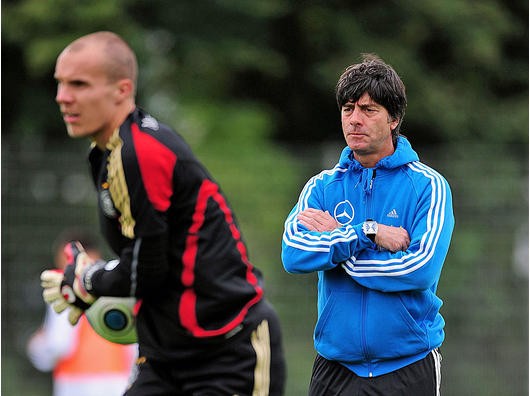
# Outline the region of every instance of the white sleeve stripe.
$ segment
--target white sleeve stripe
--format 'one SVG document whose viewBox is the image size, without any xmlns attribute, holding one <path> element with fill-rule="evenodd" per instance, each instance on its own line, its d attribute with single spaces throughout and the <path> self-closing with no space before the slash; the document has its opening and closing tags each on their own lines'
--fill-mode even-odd
<svg viewBox="0 0 530 396">
<path fill-rule="evenodd" d="M 323 180 L 325 176 L 330 176 L 338 172 L 342 172 L 343 173 L 347 171 L 347 168 L 342 168 L 338 165 L 333 168 L 334 169 L 326 170 L 322 171 L 317 175 L 312 178 L 310 182 L 306 184 L 300 196 L 299 203 L 299 211 L 305 210 L 308 206 L 307 202 L 311 194 L 312 189 L 314 188 L 318 180 Z"/>
<path fill-rule="evenodd" d="M 294 237 L 289 238 L 284 234 L 283 240 L 289 245 L 295 247 L 302 248 L 302 250 L 313 250 L 310 248 L 318 248 L 318 247 L 326 249 L 329 251 L 330 247 L 339 242 L 348 242 L 356 239 L 357 235 L 354 233 L 343 237 L 339 236 L 334 237 L 330 239 L 315 241 L 309 241 L 305 238 L 292 236 Z"/>
<path fill-rule="evenodd" d="M 368 264 L 400 263 L 407 259 L 418 255 L 424 251 L 425 247 L 425 241 L 428 236 L 430 238 L 428 242 L 429 246 L 432 241 L 432 238 L 436 235 L 431 231 L 433 228 L 433 222 L 432 218 L 434 217 L 434 226 L 437 226 L 440 209 L 440 203 L 445 203 L 445 198 L 446 192 L 443 183 L 441 184 L 441 188 L 437 189 L 434 184 L 434 180 L 430 180 L 433 185 L 433 193 L 431 197 L 431 206 L 428 214 L 427 223 L 427 232 L 424 234 L 420 243 L 420 248 L 418 252 L 404 256 L 398 259 L 392 259 L 383 261 L 381 260 L 358 260 L 355 264 L 360 266 Z M 437 199 L 435 194 L 442 195 L 442 197 Z M 440 185 L 439 180 L 436 185 Z M 442 206 L 442 211 L 444 210 L 444 206 Z M 443 212 L 442 217 L 445 215 Z"/>
<path fill-rule="evenodd" d="M 316 235 L 309 232 L 299 232 L 297 224 L 296 217 L 300 212 L 308 208 L 308 201 L 311 194 L 318 181 L 323 180 L 325 176 L 330 176 L 337 172 L 346 172 L 347 168 L 342 168 L 338 165 L 330 170 L 326 170 L 313 177 L 306 185 L 302 191 L 297 205 L 297 211 L 292 213 L 287 219 L 285 223 L 285 230 L 283 240 L 288 246 L 306 251 L 325 252 L 329 252 L 330 248 L 336 243 L 347 242 L 357 239 L 357 235 L 350 225 L 343 230 L 337 229 L 328 234 L 326 233 Z"/>
<path fill-rule="evenodd" d="M 447 197 L 447 188 L 440 174 L 421 163 L 416 162 L 407 165 L 413 170 L 422 174 L 430 179 L 432 188 L 431 203 L 427 218 L 427 229 L 420 242 L 420 247 L 416 253 L 406 255 L 398 259 L 382 260 L 359 260 L 355 261 L 350 259 L 343 264 L 343 268 L 351 275 L 360 277 L 377 276 L 393 276 L 404 275 L 414 271 L 424 265 L 431 259 L 434 254 L 436 245 L 441 234 L 442 228 L 445 218 L 445 205 Z"/>
</svg>

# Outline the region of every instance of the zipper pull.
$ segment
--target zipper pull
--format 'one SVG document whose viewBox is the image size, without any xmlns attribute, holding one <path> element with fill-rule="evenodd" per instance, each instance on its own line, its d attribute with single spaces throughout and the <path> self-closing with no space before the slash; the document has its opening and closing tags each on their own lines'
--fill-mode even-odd
<svg viewBox="0 0 530 396">
<path fill-rule="evenodd" d="M 373 171 L 369 189 L 372 190 L 373 186 L 373 183 L 376 176 L 376 170 L 374 167 Z"/>
</svg>

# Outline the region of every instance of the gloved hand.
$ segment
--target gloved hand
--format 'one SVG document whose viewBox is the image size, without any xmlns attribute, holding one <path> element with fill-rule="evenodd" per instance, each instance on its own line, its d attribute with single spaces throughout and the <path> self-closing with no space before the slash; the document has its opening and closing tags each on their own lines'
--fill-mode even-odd
<svg viewBox="0 0 530 396">
<path fill-rule="evenodd" d="M 41 285 L 43 288 L 43 298 L 45 302 L 51 305 L 55 312 L 60 313 L 69 308 L 68 319 L 72 326 L 76 324 L 83 313 L 84 310 L 74 305 L 69 304 L 61 292 L 61 285 L 64 278 L 64 274 L 62 270 L 46 270 L 41 273 Z"/>
<path fill-rule="evenodd" d="M 76 324 L 83 313 L 94 302 L 96 298 L 86 290 L 83 280 L 83 276 L 88 269 L 95 264 L 94 260 L 90 259 L 79 242 L 70 242 L 65 248 L 65 252 L 68 264 L 64 272 L 56 270 L 46 270 L 41 275 L 41 286 L 44 288 L 43 295 L 44 300 L 51 305 L 54 310 L 59 313 L 69 308 L 68 320 L 72 325 Z"/>
</svg>

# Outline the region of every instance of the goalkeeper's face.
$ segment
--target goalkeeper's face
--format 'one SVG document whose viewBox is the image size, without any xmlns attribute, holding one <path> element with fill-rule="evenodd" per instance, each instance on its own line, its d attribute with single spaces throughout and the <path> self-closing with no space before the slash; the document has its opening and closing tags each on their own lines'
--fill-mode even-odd
<svg viewBox="0 0 530 396">
<path fill-rule="evenodd" d="M 116 118 L 122 115 L 120 109 L 123 104 L 123 95 L 120 91 L 120 81 L 111 81 L 105 67 L 105 62 L 102 52 L 96 50 L 92 47 L 73 50 L 65 49 L 57 59 L 55 74 L 55 78 L 57 82 L 57 90 L 56 101 L 59 105 L 68 133 L 72 137 L 91 137 L 98 143 L 105 144 L 112 134 L 115 128 L 121 124 L 122 120 Z"/>
</svg>

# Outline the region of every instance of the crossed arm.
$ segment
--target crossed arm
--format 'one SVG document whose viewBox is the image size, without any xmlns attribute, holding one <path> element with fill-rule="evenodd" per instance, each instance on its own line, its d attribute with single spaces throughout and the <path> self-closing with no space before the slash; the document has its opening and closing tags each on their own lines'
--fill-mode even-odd
<svg viewBox="0 0 530 396">
<path fill-rule="evenodd" d="M 389 226 L 379 223 L 377 234 L 375 238 L 375 243 L 380 247 L 388 250 L 392 252 L 404 251 L 409 247 L 410 241 L 409 233 L 403 227 L 395 227 Z M 323 232 L 326 231 L 332 231 L 340 226 L 328 211 L 324 211 L 312 208 L 308 208 L 297 215 L 297 220 L 311 231 Z"/>
</svg>

